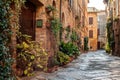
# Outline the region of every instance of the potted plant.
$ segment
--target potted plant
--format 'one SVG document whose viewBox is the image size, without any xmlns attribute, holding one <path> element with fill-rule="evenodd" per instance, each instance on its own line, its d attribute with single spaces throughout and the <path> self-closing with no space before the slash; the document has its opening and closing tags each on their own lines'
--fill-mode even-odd
<svg viewBox="0 0 120 80">
<path fill-rule="evenodd" d="M 51 25 L 50 21 L 46 21 L 46 26 L 48 29 Z"/>
<path fill-rule="evenodd" d="M 51 12 L 52 11 L 56 10 L 54 6 L 49 5 L 45 7 L 47 13 Z"/>
</svg>

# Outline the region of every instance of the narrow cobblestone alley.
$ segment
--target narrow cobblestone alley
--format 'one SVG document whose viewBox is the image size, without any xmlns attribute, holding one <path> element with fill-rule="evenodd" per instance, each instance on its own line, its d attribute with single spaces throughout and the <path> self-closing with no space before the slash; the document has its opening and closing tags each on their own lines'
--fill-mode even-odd
<svg viewBox="0 0 120 80">
<path fill-rule="evenodd" d="M 120 80 L 120 58 L 108 55 L 105 51 L 100 50 L 95 52 L 90 52 L 83 54 L 82 54 L 78 57 L 79 58 L 75 60 L 71 63 L 65 66 L 65 68 L 61 68 L 57 71 L 53 73 L 42 73 L 42 77 L 43 76 L 48 80 Z M 34 79 L 31 80 L 38 80 L 34 78 Z"/>
<path fill-rule="evenodd" d="M 0 0 L 0 80 L 120 80 L 120 0 L 63 0 Z"/>
</svg>

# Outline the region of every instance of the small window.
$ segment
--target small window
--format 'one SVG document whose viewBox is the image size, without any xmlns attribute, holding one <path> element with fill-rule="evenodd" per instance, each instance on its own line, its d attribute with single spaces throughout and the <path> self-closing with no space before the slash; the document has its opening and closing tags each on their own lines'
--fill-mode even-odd
<svg viewBox="0 0 120 80">
<path fill-rule="evenodd" d="M 93 38 L 93 30 L 89 30 L 89 38 Z"/>
<path fill-rule="evenodd" d="M 69 4 L 71 8 L 72 6 L 73 0 L 69 0 Z"/>
<path fill-rule="evenodd" d="M 89 17 L 89 25 L 92 25 L 93 23 L 93 17 Z"/>
</svg>

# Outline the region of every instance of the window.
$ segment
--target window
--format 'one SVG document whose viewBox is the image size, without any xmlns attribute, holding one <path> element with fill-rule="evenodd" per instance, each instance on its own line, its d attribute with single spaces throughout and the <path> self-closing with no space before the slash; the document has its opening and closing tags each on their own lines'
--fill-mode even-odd
<svg viewBox="0 0 120 80">
<path fill-rule="evenodd" d="M 93 17 L 89 17 L 89 25 L 92 25 L 93 23 Z"/>
<path fill-rule="evenodd" d="M 89 30 L 89 38 L 93 38 L 93 30 Z"/>
<path fill-rule="evenodd" d="M 71 8 L 72 6 L 73 0 L 69 0 L 69 4 Z"/>
</svg>

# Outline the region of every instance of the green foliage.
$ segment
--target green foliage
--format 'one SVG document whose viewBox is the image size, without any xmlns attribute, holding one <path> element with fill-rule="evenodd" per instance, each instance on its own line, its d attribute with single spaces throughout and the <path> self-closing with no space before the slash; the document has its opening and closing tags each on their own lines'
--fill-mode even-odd
<svg viewBox="0 0 120 80">
<path fill-rule="evenodd" d="M 33 51 L 35 56 L 34 65 L 35 70 L 36 69 L 40 69 L 46 71 L 47 69 L 48 58 L 48 54 L 42 46 L 42 43 L 36 42 L 34 40 L 33 45 L 33 49 L 32 53 Z"/>
<path fill-rule="evenodd" d="M 108 41 L 105 46 L 105 48 L 106 52 L 110 53 L 110 49 L 111 51 L 110 46 L 108 43 Z"/>
<path fill-rule="evenodd" d="M 81 54 L 80 53 L 80 52 L 77 46 L 71 42 L 66 43 L 62 42 L 61 41 L 60 47 L 60 51 L 61 51 L 66 54 L 70 56 L 77 55 Z"/>
<path fill-rule="evenodd" d="M 32 73 L 31 72 L 33 68 L 32 69 L 33 63 L 33 62 L 35 58 L 34 54 L 32 52 L 33 46 L 31 41 L 31 37 L 27 35 L 24 35 L 20 33 L 18 36 L 17 52 L 17 68 L 20 68 L 22 71 L 23 69 L 24 75 L 31 75 L 28 73 Z"/>
<path fill-rule="evenodd" d="M 63 65 L 67 64 L 70 60 L 70 57 L 64 53 L 60 51 L 57 53 L 57 62 L 58 60 L 57 64 L 59 61 L 59 65 Z"/>
<path fill-rule="evenodd" d="M 46 10 L 47 12 L 56 11 L 56 8 L 54 6 L 48 5 L 47 7 L 46 5 Z"/>
<path fill-rule="evenodd" d="M 85 37 L 84 40 L 84 50 L 87 51 L 88 51 L 89 47 L 88 49 L 88 37 Z"/>
<path fill-rule="evenodd" d="M 71 38 L 72 42 L 77 42 L 78 40 L 78 36 L 76 32 L 77 31 L 72 31 Z"/>
<path fill-rule="evenodd" d="M 61 21 L 60 23 L 59 19 L 53 18 L 55 19 L 51 20 L 51 27 L 52 31 L 55 36 L 58 36 L 61 28 L 62 26 Z"/>
<path fill-rule="evenodd" d="M 113 22 L 112 18 L 109 18 L 107 22 L 106 29 L 107 27 L 107 41 L 110 48 L 111 50 L 112 48 L 112 47 L 114 43 L 114 36 L 112 28 L 113 23 L 112 20 Z"/>
<path fill-rule="evenodd" d="M 21 71 L 22 69 L 24 73 L 23 74 L 23 75 L 27 75 L 28 76 L 32 75 L 33 67 L 42 69 L 46 69 L 47 65 L 47 61 L 48 59 L 47 54 L 43 48 L 42 48 L 40 43 L 33 41 L 32 41 L 30 36 L 26 35 L 24 35 L 20 33 L 18 36 L 17 53 L 18 51 L 17 58 L 17 68 L 21 69 Z"/>
<path fill-rule="evenodd" d="M 67 33 L 65 36 L 67 39 L 70 37 L 70 31 L 71 33 L 70 26 L 67 26 L 65 29 Z"/>
<path fill-rule="evenodd" d="M 14 80 L 15 78 L 13 74 L 14 74 L 11 67 L 13 62 L 12 56 L 12 52 L 10 52 L 9 47 L 10 49 L 10 44 L 11 40 L 12 30 L 10 29 L 18 30 L 19 28 L 19 16 L 21 9 L 22 4 L 24 4 L 25 0 L 0 0 L 0 80 Z M 14 12 L 13 9 L 11 9 L 11 3 L 14 3 L 15 7 L 14 8 Z M 13 18 L 12 17 L 14 16 L 14 21 L 12 21 Z M 13 4 L 12 5 L 13 7 Z"/>
<path fill-rule="evenodd" d="M 70 30 L 70 26 L 67 26 L 66 29 L 67 33 L 68 32 L 72 31 Z"/>
<path fill-rule="evenodd" d="M 114 18 L 114 22 L 116 22 L 120 20 L 118 19 L 120 18 L 116 17 Z"/>
<path fill-rule="evenodd" d="M 14 80 L 14 79 L 11 66 L 12 66 L 13 59 L 12 58 L 12 52 L 11 54 L 9 49 L 10 47 L 11 33 L 12 35 L 11 27 L 13 27 L 12 25 L 14 24 L 9 22 L 11 22 L 11 13 L 12 15 L 11 9 L 10 7 L 12 2 L 14 2 L 16 5 L 17 3 L 20 4 L 20 2 L 24 1 L 22 0 L 0 0 L 0 80 Z M 18 8 L 17 6 L 17 9 L 19 12 Z M 21 8 L 20 5 L 19 8 Z"/>
</svg>

